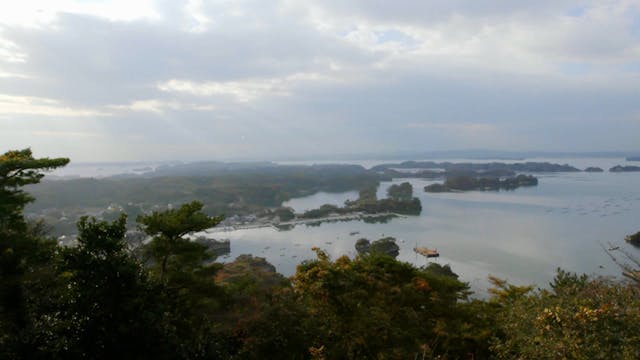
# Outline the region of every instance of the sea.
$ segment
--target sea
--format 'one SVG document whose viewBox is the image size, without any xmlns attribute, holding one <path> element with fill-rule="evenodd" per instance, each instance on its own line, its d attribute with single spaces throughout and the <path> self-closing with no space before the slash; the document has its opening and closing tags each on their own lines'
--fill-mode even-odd
<svg viewBox="0 0 640 360">
<path fill-rule="evenodd" d="M 545 289 L 553 279 L 557 268 L 598 277 L 620 278 L 621 271 L 604 249 L 619 248 L 610 252 L 622 261 L 626 260 L 622 251 L 640 259 L 640 250 L 626 243 L 625 236 L 640 231 L 640 172 L 612 173 L 607 170 L 614 165 L 640 165 L 621 158 L 583 158 L 534 158 L 513 160 L 495 159 L 427 159 L 432 161 L 467 162 L 500 162 L 511 163 L 529 161 L 569 164 L 580 169 L 595 165 L 605 170 L 601 173 L 559 173 L 537 174 L 539 185 L 508 191 L 474 191 L 459 193 L 426 193 L 422 189 L 435 181 L 416 179 L 396 179 L 380 184 L 378 198 L 386 197 L 388 186 L 407 181 L 413 185 L 414 195 L 420 198 L 423 209 L 421 215 L 396 218 L 386 223 L 369 224 L 362 221 L 323 223 L 318 226 L 298 225 L 290 230 L 280 230 L 270 227 L 209 233 L 204 235 L 230 240 L 231 252 L 217 261 L 231 262 L 242 253 L 266 258 L 283 275 L 292 276 L 301 262 L 315 258 L 313 247 L 324 249 L 333 259 L 343 256 L 356 257 L 355 244 L 359 238 L 374 240 L 389 236 L 395 237 L 400 248 L 399 260 L 422 266 L 432 262 L 449 266 L 480 297 L 485 297 L 490 284 L 487 277 L 496 276 L 517 285 L 532 285 Z M 54 174 L 61 177 L 86 176 L 100 177 L 123 173 L 143 173 L 160 165 L 153 163 L 131 164 L 76 164 Z M 359 196 L 356 191 L 339 193 L 320 192 L 306 197 L 292 199 L 283 204 L 301 212 L 327 204 L 342 205 L 347 200 L 354 200 Z M 396 163 L 407 159 L 394 160 L 306 161 L 284 162 L 280 164 L 317 164 L 338 163 L 359 164 L 367 168 L 384 163 Z M 441 257 L 427 259 L 413 251 L 416 246 L 438 249 Z"/>
<path fill-rule="evenodd" d="M 560 173 L 536 174 L 540 185 L 508 191 L 474 191 L 459 193 L 427 193 L 422 189 L 435 181 L 419 179 L 397 179 L 382 183 L 378 190 L 378 198 L 385 197 L 388 187 L 395 183 L 410 182 L 423 207 L 421 215 L 396 218 L 386 223 L 371 224 L 360 221 L 325 223 L 318 226 L 298 225 L 290 230 L 279 230 L 269 227 L 215 233 L 216 237 L 230 239 L 231 253 L 219 260 L 227 263 L 243 253 L 264 257 L 286 276 L 293 275 L 300 262 L 316 258 L 312 247 L 322 248 L 334 259 L 343 256 L 355 257 L 355 242 L 361 238 L 373 240 L 389 236 L 395 237 L 400 248 L 399 260 L 422 266 L 435 262 L 442 265 L 449 264 L 454 272 L 480 297 L 486 296 L 489 286 L 488 276 L 499 277 L 517 285 L 531 285 L 546 289 L 555 276 L 557 268 L 598 277 L 620 278 L 622 269 L 612 261 L 605 249 L 621 247 L 610 252 L 623 261 L 622 250 L 640 259 L 640 250 L 624 242 L 625 236 L 640 231 L 640 172 L 612 173 L 607 170 L 614 165 L 634 165 L 621 158 L 538 158 L 522 160 L 470 160 L 464 159 L 428 160 L 458 162 L 514 162 L 531 161 L 567 164 L 583 169 L 592 165 L 605 169 L 603 173 Z M 327 204 L 342 205 L 345 201 L 357 199 L 357 191 L 340 193 L 318 193 L 306 197 L 293 199 L 283 204 L 301 212 Z M 441 257 L 427 259 L 412 250 L 417 246 L 437 249 Z M 369 167 L 394 161 L 367 161 L 345 161 Z M 311 164 L 324 162 L 287 162 L 299 164 Z"/>
</svg>

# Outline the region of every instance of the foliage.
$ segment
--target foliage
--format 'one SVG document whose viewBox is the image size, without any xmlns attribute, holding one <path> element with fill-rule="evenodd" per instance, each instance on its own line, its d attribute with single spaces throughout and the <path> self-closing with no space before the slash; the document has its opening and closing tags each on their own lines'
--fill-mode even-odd
<svg viewBox="0 0 640 360">
<path fill-rule="evenodd" d="M 549 290 L 541 290 L 532 294 L 527 291 L 512 291 L 510 295 L 494 299 L 503 306 L 498 317 L 499 335 L 493 342 L 492 349 L 497 358 L 508 359 L 516 358 L 529 359 L 634 359 L 640 358 L 640 289 L 634 285 L 614 283 L 604 279 L 589 279 L 585 276 L 559 271 Z"/>
<path fill-rule="evenodd" d="M 343 256 L 333 263 L 323 251 L 316 249 L 318 260 L 303 262 L 298 268 L 293 280 L 294 288 L 311 315 L 307 320 L 315 331 L 311 349 L 321 349 L 326 358 L 360 359 L 365 358 L 411 358 L 426 351 L 430 356 L 467 351 L 462 345 L 458 349 L 447 347 L 448 341 L 457 336 L 458 329 L 449 328 L 457 314 L 458 301 L 465 296 L 466 285 L 448 277 L 444 277 L 423 271 L 409 264 L 397 261 L 390 257 L 373 254 L 352 260 Z"/>
<path fill-rule="evenodd" d="M 293 209 L 285 207 L 281 207 L 275 210 L 275 214 L 279 219 L 281 222 L 285 222 L 293 220 L 295 218 L 295 214 L 293 210 Z"/>
<path fill-rule="evenodd" d="M 41 291 L 45 291 L 50 272 L 50 261 L 53 254 L 54 244 L 41 236 L 41 224 L 30 224 L 24 219 L 23 208 L 34 199 L 22 189 L 25 185 L 38 184 L 44 175 L 43 171 L 51 170 L 67 164 L 69 160 L 64 158 L 52 159 L 45 158 L 34 159 L 30 149 L 15 151 L 9 151 L 0 156 L 0 350 L 0 355 L 30 354 L 32 350 L 30 343 L 32 340 L 31 329 L 36 326 L 31 306 L 40 301 Z"/>
<path fill-rule="evenodd" d="M 261 359 L 266 357 L 281 359 L 288 359 L 305 358 L 307 338 L 306 331 L 302 321 L 306 316 L 306 311 L 297 300 L 291 288 L 290 281 L 275 271 L 275 267 L 267 262 L 264 258 L 254 257 L 250 255 L 241 255 L 232 262 L 226 264 L 216 275 L 216 282 L 223 285 L 230 298 L 231 306 L 227 313 L 228 332 L 234 334 L 237 345 L 235 351 L 237 358 L 248 359 Z"/>
<path fill-rule="evenodd" d="M 23 187 L 41 181 L 42 171 L 66 164 L 68 159 L 33 159 L 29 149 L 0 155 L 0 340 L 0 359 L 135 358 L 184 359 L 311 359 L 388 359 L 405 358 L 476 359 L 635 359 L 640 358 L 640 289 L 638 285 L 591 278 L 560 270 L 548 289 L 533 290 L 533 286 L 516 286 L 494 277 L 490 300 L 468 300 L 469 290 L 448 265 L 432 264 L 419 268 L 386 255 L 398 251 L 394 239 L 358 240 L 356 246 L 365 253 L 353 259 L 343 256 L 333 262 L 323 250 L 315 249 L 318 259 L 301 262 L 293 278 L 285 279 L 265 259 L 243 254 L 229 264 L 215 264 L 205 245 L 187 239 L 189 234 L 217 225 L 223 218 L 209 216 L 201 202 L 189 202 L 177 208 L 138 216 L 139 225 L 153 239 L 143 247 L 146 258 L 142 262 L 128 250 L 125 240 L 127 217 L 111 211 L 112 222 L 83 217 L 78 223 L 77 247 L 63 247 L 48 239 L 42 222 L 26 222 L 22 210 L 32 198 Z M 360 199 L 343 207 L 325 206 L 318 209 L 325 212 L 415 209 L 421 206 L 418 199 L 376 199 L 373 185 L 363 189 Z M 121 209 L 140 214 L 143 210 L 135 204 Z M 294 178 L 321 184 L 331 177 L 326 175 L 316 182 L 303 176 Z"/>
<path fill-rule="evenodd" d="M 334 205 L 329 204 L 325 204 L 316 209 L 312 209 L 304 212 L 300 217 L 304 219 L 316 219 L 323 218 L 327 217 L 332 214 L 344 214 L 349 211 L 345 208 L 341 208 Z"/>
<path fill-rule="evenodd" d="M 415 197 L 409 200 L 397 200 L 388 198 L 375 201 L 358 201 L 350 205 L 350 208 L 355 211 L 361 211 L 368 214 L 387 213 L 393 213 L 409 215 L 419 215 L 422 210 L 422 206 L 420 200 Z"/>
<path fill-rule="evenodd" d="M 538 179 L 531 175 L 525 175 L 521 174 L 514 177 L 501 178 L 495 177 L 479 177 L 464 175 L 448 176 L 444 184 L 430 184 L 423 189 L 427 192 L 431 192 L 435 193 L 439 192 L 479 190 L 484 191 L 511 190 L 525 186 L 536 186 L 538 183 Z"/>
<path fill-rule="evenodd" d="M 408 182 L 404 182 L 400 184 L 394 184 L 389 187 L 387 191 L 388 197 L 395 200 L 410 200 L 413 196 L 413 189 L 412 185 Z"/>
<path fill-rule="evenodd" d="M 70 159 L 62 158 L 53 159 L 45 158 L 37 159 L 33 158 L 30 148 L 18 151 L 9 151 L 0 156 L 0 231 L 4 232 L 25 230 L 26 224 L 24 223 L 22 211 L 26 205 L 35 199 L 23 191 L 22 187 L 31 184 L 37 184 L 44 176 L 43 171 L 51 170 L 66 165 Z"/>
<path fill-rule="evenodd" d="M 295 197 L 310 195 L 320 191 L 339 192 L 368 187 L 376 187 L 384 177 L 358 166 L 329 165 L 315 166 L 284 166 L 280 165 L 240 167 L 227 169 L 221 166 L 213 167 L 208 171 L 202 171 L 195 165 L 182 170 L 166 169 L 140 177 L 113 177 L 101 179 L 84 178 L 61 181 L 46 181 L 38 186 L 29 189 L 38 200 L 29 206 L 28 211 L 35 212 L 62 210 L 67 213 L 81 212 L 86 209 L 103 209 L 112 204 L 119 204 L 135 220 L 134 214 L 129 212 L 128 206 L 136 207 L 135 211 L 149 212 L 166 208 L 168 204 L 181 204 L 197 200 L 206 205 L 205 211 L 210 215 L 221 214 L 255 214 L 267 208 L 280 206 L 283 202 Z"/>
<path fill-rule="evenodd" d="M 363 238 L 356 241 L 355 247 L 357 252 L 361 255 L 374 254 L 378 254 L 390 256 L 396 258 L 399 254 L 399 247 L 396 243 L 396 239 L 392 237 L 386 237 L 370 242 L 368 240 Z"/>
<path fill-rule="evenodd" d="M 214 283 L 213 278 L 221 266 L 212 262 L 214 256 L 205 245 L 189 240 L 186 235 L 215 226 L 221 221 L 222 217 L 211 217 L 202 212 L 203 204 L 198 202 L 191 202 L 178 208 L 141 216 L 137 220 L 146 234 L 154 237 L 142 250 L 148 256 L 145 262 L 150 268 L 150 274 L 163 285 L 171 307 L 174 311 L 169 316 L 169 322 L 177 334 L 192 334 L 191 338 L 179 335 L 180 352 L 192 356 L 217 353 L 227 347 L 218 335 L 219 327 L 215 320 L 219 318 L 227 302 L 226 297 L 222 289 Z"/>
<path fill-rule="evenodd" d="M 388 192 L 389 198 L 381 199 L 377 199 L 377 187 L 371 187 L 365 188 L 360 191 L 358 200 L 352 201 L 345 201 L 345 207 L 338 209 L 349 212 L 360 211 L 368 214 L 387 213 L 393 213 L 411 215 L 419 215 L 423 209 L 419 198 L 412 197 L 412 187 L 410 183 L 406 182 L 399 185 L 392 185 Z"/>
<path fill-rule="evenodd" d="M 451 277 L 458 280 L 459 276 L 455 273 L 453 272 L 449 264 L 443 265 L 434 262 L 430 262 L 424 269 L 426 271 L 435 274 L 443 276 Z"/>
<path fill-rule="evenodd" d="M 366 187 L 360 190 L 359 193 L 359 200 L 362 200 L 373 201 L 377 200 L 377 186 L 369 186 L 371 187 Z"/>
<path fill-rule="evenodd" d="M 141 224 L 143 231 L 153 238 L 149 244 L 145 246 L 145 252 L 150 258 L 155 273 L 159 276 L 160 280 L 164 280 L 168 271 L 181 272 L 192 272 L 199 271 L 203 262 L 211 259 L 213 255 L 207 251 L 207 247 L 184 238 L 185 235 L 213 227 L 222 221 L 222 217 L 210 217 L 202 212 L 203 204 L 195 201 L 184 205 L 176 209 L 168 210 L 138 217 L 137 221 Z"/>
<path fill-rule="evenodd" d="M 124 240 L 126 215 L 112 223 L 98 222 L 94 219 L 82 218 L 78 224 L 79 234 L 77 247 L 61 249 L 57 267 L 57 273 L 64 286 L 53 312 L 44 317 L 43 328 L 52 332 L 58 337 L 55 342 L 47 343 L 48 351 L 63 358 L 78 358 L 87 357 L 109 359 L 117 357 L 123 353 L 132 358 L 153 357 L 166 357 L 170 349 L 164 329 L 164 314 L 168 309 L 160 287 L 153 283 L 139 264 L 128 252 Z"/>
</svg>

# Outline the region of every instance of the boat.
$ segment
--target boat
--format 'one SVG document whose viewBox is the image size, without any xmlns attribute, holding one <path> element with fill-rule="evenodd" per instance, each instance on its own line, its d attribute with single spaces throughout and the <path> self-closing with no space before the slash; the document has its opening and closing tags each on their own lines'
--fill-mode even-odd
<svg viewBox="0 0 640 360">
<path fill-rule="evenodd" d="M 428 258 L 433 257 L 439 257 L 439 251 L 438 253 L 437 249 L 431 249 L 423 247 L 415 247 L 413 250 L 417 253 L 422 255 Z"/>
</svg>

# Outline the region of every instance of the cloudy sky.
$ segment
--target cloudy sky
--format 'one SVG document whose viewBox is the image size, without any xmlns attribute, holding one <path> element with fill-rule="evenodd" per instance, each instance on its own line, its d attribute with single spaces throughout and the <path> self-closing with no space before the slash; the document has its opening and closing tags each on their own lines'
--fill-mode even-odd
<svg viewBox="0 0 640 360">
<path fill-rule="evenodd" d="M 125 160 L 267 158 L 466 149 L 572 151 L 611 150 L 640 150 L 640 0 L 565 1 L 459 0 L 408 1 L 363 0 L 275 1 L 72 0 L 0 1 L 0 151 L 31 146 L 38 156 L 68 156 L 77 161 L 116 161 Z"/>
</svg>

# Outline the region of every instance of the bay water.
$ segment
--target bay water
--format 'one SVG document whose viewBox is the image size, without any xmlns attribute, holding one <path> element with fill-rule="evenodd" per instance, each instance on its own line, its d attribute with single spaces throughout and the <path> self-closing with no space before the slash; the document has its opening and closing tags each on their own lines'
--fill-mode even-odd
<svg viewBox="0 0 640 360">
<path fill-rule="evenodd" d="M 640 173 L 611 173 L 607 170 L 616 164 L 633 165 L 622 159 L 595 158 L 591 159 L 579 158 L 575 159 L 527 159 L 572 165 L 582 169 L 588 166 L 598 166 L 604 169 L 603 173 L 569 173 L 535 174 L 539 179 L 539 186 L 504 191 L 425 194 L 423 187 L 435 181 L 419 179 L 396 179 L 390 182 L 383 182 L 378 190 L 378 197 L 385 197 L 387 188 L 392 184 L 408 181 L 413 185 L 414 195 L 420 198 L 423 208 L 421 215 L 396 218 L 386 223 L 370 224 L 360 221 L 325 223 L 318 226 L 299 225 L 290 230 L 280 231 L 269 227 L 216 233 L 214 237 L 231 239 L 231 253 L 219 261 L 231 261 L 241 253 L 264 257 L 286 276 L 292 275 L 300 261 L 315 258 L 312 247 L 319 247 L 335 258 L 343 255 L 355 257 L 355 241 L 363 237 L 372 240 L 387 236 L 395 237 L 400 248 L 399 260 L 421 265 L 427 265 L 427 259 L 413 251 L 413 247 L 420 246 L 437 249 L 441 256 L 428 261 L 451 265 L 452 269 L 480 295 L 485 294 L 489 284 L 486 277 L 493 275 L 519 285 L 530 284 L 546 287 L 553 277 L 557 268 L 599 276 L 619 276 L 621 271 L 603 250 L 612 244 L 640 257 L 640 251 L 624 242 L 624 236 L 640 231 Z M 357 191 L 342 193 L 319 193 L 303 198 L 293 199 L 283 204 L 301 212 L 328 203 L 338 205 L 357 198 Z M 377 163 L 369 161 L 366 165 L 371 166 Z"/>
</svg>

